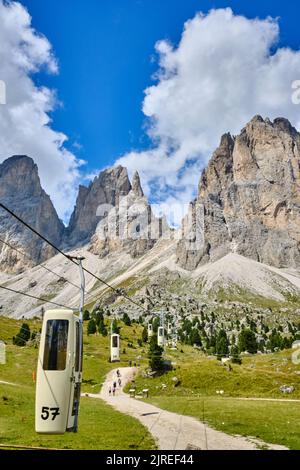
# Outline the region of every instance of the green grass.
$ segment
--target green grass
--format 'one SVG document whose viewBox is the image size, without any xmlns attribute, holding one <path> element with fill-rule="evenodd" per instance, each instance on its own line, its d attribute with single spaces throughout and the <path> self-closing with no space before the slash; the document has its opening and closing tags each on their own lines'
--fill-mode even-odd
<svg viewBox="0 0 300 470">
<path fill-rule="evenodd" d="M 216 298 L 221 304 L 216 309 L 216 313 L 222 308 L 222 304 L 226 301 L 235 302 L 241 302 L 242 304 L 246 304 L 250 307 L 267 309 L 271 309 L 273 313 L 273 316 L 277 314 L 281 315 L 281 309 L 286 307 L 287 311 L 285 314 L 287 317 L 296 321 L 298 320 L 297 314 L 294 313 L 295 309 L 300 307 L 300 297 L 293 293 L 290 293 L 285 290 L 281 291 L 281 293 L 285 300 L 278 300 L 265 297 L 251 292 L 236 285 L 232 285 L 228 291 L 220 288 L 214 293 L 209 295 L 210 298 Z"/>
<path fill-rule="evenodd" d="M 300 387 L 299 366 L 291 362 L 291 351 L 283 351 L 273 354 L 244 357 L 242 365 L 232 365 L 232 372 L 214 358 L 209 358 L 199 351 L 189 346 L 180 346 L 178 351 L 166 351 L 166 358 L 173 362 L 174 369 L 156 378 L 144 378 L 141 373 L 147 368 L 147 347 L 139 347 L 136 340 L 141 337 L 142 326 L 134 324 L 130 327 L 121 324 L 121 340 L 122 362 L 115 364 L 109 363 L 109 337 L 86 335 L 87 321 L 84 326 L 84 369 L 82 391 L 98 393 L 108 371 L 118 366 L 127 366 L 129 360 L 137 361 L 138 356 L 142 356 L 140 374 L 136 379 L 137 392 L 147 387 L 150 391 L 150 401 L 154 404 L 168 410 L 193 416 L 203 421 L 203 403 L 205 421 L 217 429 L 230 434 L 238 434 L 257 437 L 267 442 L 285 445 L 292 449 L 300 449 L 300 403 L 257 401 L 242 401 L 237 397 L 290 398 L 300 399 Z M 29 346 L 22 348 L 12 345 L 11 337 L 17 333 L 22 322 L 4 318 L 0 318 L 0 339 L 7 341 L 7 365 L 0 365 L 0 380 L 16 383 L 18 387 L 7 385 L 0 385 L 0 443 L 65 448 L 108 449 L 149 449 L 154 447 L 154 443 L 150 435 L 137 420 L 117 412 L 100 400 L 82 398 L 78 434 L 66 434 L 62 436 L 41 436 L 34 433 L 34 385 L 32 376 L 37 360 L 37 349 Z M 284 384 L 293 385 L 296 389 L 290 396 L 282 395 L 278 388 Z M 27 321 L 31 330 L 39 330 L 41 325 L 38 320 Z M 225 390 L 222 398 L 216 394 L 216 390 Z M 175 388 L 174 376 L 180 381 Z"/>
<path fill-rule="evenodd" d="M 157 406 L 170 411 L 192 416 L 202 421 L 204 420 L 214 428 L 229 434 L 237 434 L 256 437 L 268 443 L 281 444 L 293 449 L 300 449 L 300 403 L 242 400 L 238 397 L 248 397 L 300 399 L 300 386 L 299 367 L 291 362 L 291 351 L 284 351 L 267 355 L 255 355 L 248 357 L 244 357 L 242 365 L 233 365 L 231 372 L 215 358 L 208 358 L 201 353 L 188 346 L 183 346 L 184 354 L 179 351 L 167 353 L 168 358 L 176 364 L 173 370 L 155 378 L 145 378 L 140 374 L 136 381 L 137 392 L 148 387 L 150 397 L 148 401 Z M 294 385 L 295 391 L 290 395 L 283 395 L 278 389 L 283 384 Z M 216 390 L 223 390 L 225 395 L 221 396 L 216 394 Z M 175 387 L 174 376 L 181 382 Z"/>
<path fill-rule="evenodd" d="M 34 387 L 32 383 L 21 387 L 15 387 L 7 385 L 0 385 L 0 444 L 6 444 L 68 449 L 150 449 L 154 447 L 153 440 L 143 426 L 135 419 L 115 411 L 101 400 L 81 397 L 79 424 L 79 430 L 77 434 L 67 433 L 62 436 L 58 435 L 40 435 L 34 432 Z"/>
<path fill-rule="evenodd" d="M 192 398 L 182 397 L 167 397 L 157 396 L 147 400 L 154 405 L 170 411 L 194 417 L 225 433 L 234 435 L 236 434 L 248 437 L 254 437 L 262 440 L 267 443 L 284 445 L 290 449 L 296 450 L 300 450 L 300 403 L 256 401 L 244 401 L 232 398 L 216 397 L 207 397 L 203 398 L 197 397 Z"/>
<path fill-rule="evenodd" d="M 167 357 L 175 364 L 173 370 L 155 378 L 144 378 L 141 373 L 135 382 L 138 389 L 148 388 L 152 396 L 160 395 L 165 396 L 191 396 L 195 394 L 203 396 L 216 396 L 216 390 L 224 390 L 224 396 L 231 397 L 253 397 L 286 398 L 279 389 L 281 385 L 294 385 L 295 391 L 287 397 L 300 399 L 300 384 L 299 367 L 291 362 L 291 351 L 284 351 L 267 355 L 256 355 L 248 357 L 244 357 L 242 365 L 232 365 L 232 372 L 215 358 L 210 358 L 188 346 L 183 346 L 184 354 L 179 351 L 167 353 Z M 176 377 L 181 382 L 176 388 L 172 379 Z M 162 384 L 166 384 L 167 388 L 162 388 Z"/>
<path fill-rule="evenodd" d="M 143 358 L 139 361 L 142 366 L 147 363 L 147 357 L 146 346 L 143 348 L 139 347 L 136 340 L 141 337 L 143 327 L 137 324 L 133 324 L 131 327 L 125 326 L 122 322 L 120 334 L 121 336 L 120 345 L 122 354 L 121 355 L 121 361 L 116 364 L 112 364 L 108 361 L 110 352 L 110 341 L 109 336 L 106 337 L 93 335 L 87 336 L 86 334 L 87 322 L 84 322 L 84 372 L 83 391 L 90 392 L 100 391 L 99 390 L 106 375 L 112 368 L 128 366 L 129 361 L 138 362 L 137 358 L 141 357 Z M 132 344 L 133 347 L 129 347 L 128 344 Z"/>
<path fill-rule="evenodd" d="M 62 436 L 37 435 L 34 430 L 34 413 L 35 385 L 33 381 L 33 373 L 36 368 L 38 350 L 32 346 L 19 347 L 12 345 L 12 336 L 18 332 L 22 322 L 0 317 L 0 339 L 6 340 L 7 361 L 5 365 L 0 365 L 0 380 L 17 384 L 17 386 L 0 384 L 0 444 L 22 445 L 57 448 L 78 449 L 151 449 L 156 447 L 151 436 L 139 421 L 129 416 L 119 413 L 99 399 L 82 398 L 80 407 L 79 430 L 77 434 L 67 433 Z M 141 333 L 141 326 L 135 325 L 131 328 L 122 325 L 121 334 L 123 338 L 121 347 L 127 349 L 122 362 L 117 364 L 108 363 L 109 351 L 109 337 L 84 335 L 84 355 L 82 391 L 98 393 L 107 372 L 118 365 L 128 365 L 128 359 L 135 360 L 137 356 L 142 354 L 142 349 L 138 347 L 136 342 Z M 30 326 L 31 331 L 41 327 L 40 321 L 26 321 Z M 127 342 L 132 342 L 136 349 L 132 349 L 127 347 Z M 86 333 L 86 322 L 83 329 Z"/>
</svg>

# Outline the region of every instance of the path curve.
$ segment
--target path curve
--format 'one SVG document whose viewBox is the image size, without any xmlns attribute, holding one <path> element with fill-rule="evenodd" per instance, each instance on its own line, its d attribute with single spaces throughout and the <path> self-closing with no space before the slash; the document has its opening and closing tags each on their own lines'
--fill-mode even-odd
<svg viewBox="0 0 300 470">
<path fill-rule="evenodd" d="M 115 396 L 109 396 L 109 388 L 115 380 L 117 382 L 116 369 L 109 372 L 99 394 L 83 394 L 93 398 L 100 398 L 120 412 L 130 415 L 137 419 L 147 428 L 154 438 L 160 450 L 184 450 L 188 449 L 211 450 L 255 450 L 262 445 L 275 450 L 288 450 L 284 446 L 269 444 L 263 442 L 252 438 L 247 438 L 240 436 L 232 436 L 216 430 L 209 427 L 203 423 L 192 417 L 181 415 L 163 410 L 157 407 L 138 399 L 131 398 L 123 392 L 122 388 L 118 386 Z M 122 381 L 122 387 L 132 380 L 137 372 L 135 368 L 124 367 L 119 369 Z M 142 442 L 143 436 L 140 437 Z"/>
</svg>

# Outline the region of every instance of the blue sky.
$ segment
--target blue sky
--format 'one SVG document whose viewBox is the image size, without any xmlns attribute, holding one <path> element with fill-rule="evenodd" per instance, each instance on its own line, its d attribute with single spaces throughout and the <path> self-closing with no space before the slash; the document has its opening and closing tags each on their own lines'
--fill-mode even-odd
<svg viewBox="0 0 300 470">
<path fill-rule="evenodd" d="M 300 4 L 290 1 L 257 1 L 147 0 L 22 0 L 18 3 L 0 0 L 0 79 L 7 84 L 7 104 L 0 107 L 0 161 L 14 154 L 28 154 L 38 164 L 42 185 L 50 196 L 61 218 L 67 223 L 74 206 L 80 183 L 87 183 L 94 174 L 107 166 L 121 164 L 127 167 L 130 175 L 138 169 L 143 187 L 156 212 L 168 213 L 170 206 L 181 205 L 183 210 L 177 210 L 176 225 L 186 211 L 188 202 L 195 197 L 201 172 L 225 131 L 236 135 L 256 113 L 271 119 L 280 116 L 286 117 L 300 130 L 300 106 L 292 102 L 292 86 L 300 77 L 300 45 L 299 22 Z"/>
<path fill-rule="evenodd" d="M 155 57 L 154 44 L 161 39 L 167 39 L 176 44 L 180 38 L 184 22 L 195 15 L 197 11 L 207 12 L 212 8 L 231 6 L 236 14 L 242 14 L 250 18 L 271 16 L 280 18 L 280 26 L 281 32 L 280 45 L 293 47 L 297 50 L 300 46 L 299 24 L 300 4 L 292 1 L 220 1 L 180 0 L 55 0 L 48 1 L 34 0 L 22 0 L 32 16 L 32 24 L 39 31 L 46 35 L 52 45 L 59 62 L 60 73 L 56 76 L 43 75 L 37 78 L 40 83 L 56 89 L 63 106 L 53 113 L 54 127 L 66 133 L 70 139 L 69 144 L 79 143 L 83 149 L 72 148 L 75 153 L 88 162 L 87 168 L 91 171 L 114 163 L 115 159 L 132 149 L 146 148 L 150 143 L 143 126 L 145 118 L 141 110 L 144 93 L 144 89 L 152 83 L 151 77 L 157 68 L 157 63 L 153 61 Z"/>
</svg>

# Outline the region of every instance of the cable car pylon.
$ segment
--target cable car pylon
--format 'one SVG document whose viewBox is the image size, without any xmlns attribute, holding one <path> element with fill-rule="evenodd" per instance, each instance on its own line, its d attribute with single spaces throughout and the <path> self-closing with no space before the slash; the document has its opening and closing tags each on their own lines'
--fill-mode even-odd
<svg viewBox="0 0 300 470">
<path fill-rule="evenodd" d="M 71 257 L 79 267 L 81 283 L 81 291 L 79 316 L 74 314 L 73 310 L 67 309 L 48 310 L 44 314 L 37 368 L 35 412 L 35 426 L 36 432 L 46 434 L 62 434 L 66 432 L 77 432 L 82 375 L 83 351 L 83 314 L 85 291 L 85 280 L 82 262 L 84 258 L 80 257 Z"/>
</svg>

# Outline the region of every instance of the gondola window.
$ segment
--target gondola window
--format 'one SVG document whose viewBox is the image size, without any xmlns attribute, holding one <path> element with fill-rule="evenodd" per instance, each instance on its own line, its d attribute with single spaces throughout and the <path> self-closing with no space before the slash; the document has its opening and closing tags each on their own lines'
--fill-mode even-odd
<svg viewBox="0 0 300 470">
<path fill-rule="evenodd" d="M 48 320 L 47 323 L 45 341 L 45 345 L 43 363 L 43 370 L 64 370 L 66 366 L 67 348 L 68 342 L 68 338 L 69 320 Z"/>
</svg>

